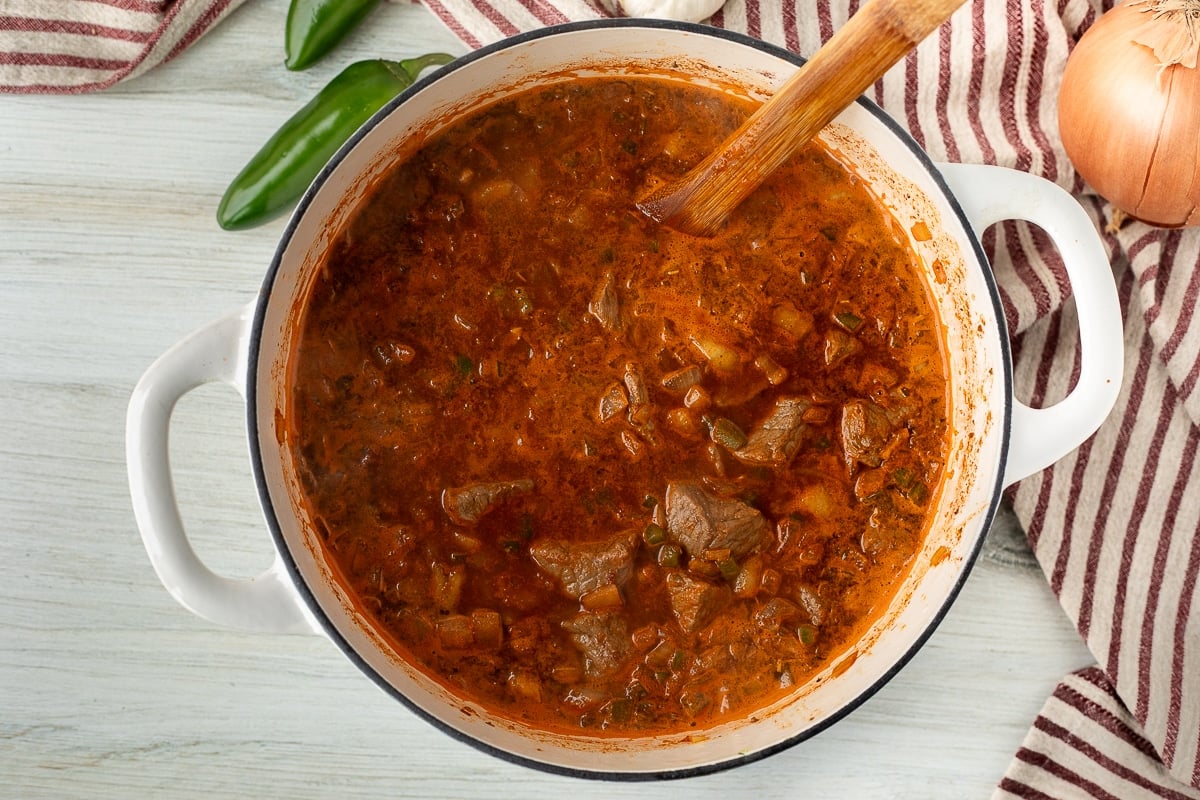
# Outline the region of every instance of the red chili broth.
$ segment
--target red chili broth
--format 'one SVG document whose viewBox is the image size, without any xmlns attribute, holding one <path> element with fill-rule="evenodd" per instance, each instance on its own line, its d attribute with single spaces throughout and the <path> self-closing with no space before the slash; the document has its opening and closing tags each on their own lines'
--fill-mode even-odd
<svg viewBox="0 0 1200 800">
<path fill-rule="evenodd" d="M 447 128 L 380 180 L 334 241 L 307 298 L 293 368 L 287 439 L 327 556 L 351 593 L 403 656 L 465 698 L 536 728 L 638 736 L 692 730 L 747 716 L 805 682 L 852 646 L 888 604 L 919 550 L 945 457 L 948 402 L 941 329 L 915 255 L 867 186 L 817 141 L 804 148 L 740 208 L 719 235 L 699 240 L 660 226 L 636 211 L 635 198 L 683 173 L 738 125 L 754 106 L 727 94 L 670 81 L 640 77 L 583 79 L 530 90 L 475 111 Z"/>
</svg>

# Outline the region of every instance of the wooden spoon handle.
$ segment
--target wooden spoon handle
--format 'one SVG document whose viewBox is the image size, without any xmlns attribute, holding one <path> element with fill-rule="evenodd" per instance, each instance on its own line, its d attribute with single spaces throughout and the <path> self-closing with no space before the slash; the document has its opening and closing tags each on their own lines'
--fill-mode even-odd
<svg viewBox="0 0 1200 800">
<path fill-rule="evenodd" d="M 649 216 L 679 230 L 696 235 L 712 235 L 732 210 L 784 161 L 809 140 L 956 10 L 965 0 L 869 0 L 849 21 L 725 142 L 683 178 L 642 200 L 638 205 Z"/>
</svg>

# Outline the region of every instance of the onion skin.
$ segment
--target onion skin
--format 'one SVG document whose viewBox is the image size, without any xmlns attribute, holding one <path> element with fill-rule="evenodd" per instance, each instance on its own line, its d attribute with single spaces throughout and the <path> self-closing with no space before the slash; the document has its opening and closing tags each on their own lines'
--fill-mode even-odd
<svg viewBox="0 0 1200 800">
<path fill-rule="evenodd" d="M 1133 41 L 1133 29 L 1147 25 L 1148 13 L 1126 2 L 1108 11 L 1085 33 L 1069 56 L 1064 72 L 1058 102 L 1059 130 L 1066 153 L 1083 179 L 1117 208 L 1135 218 L 1156 226 L 1173 228 L 1200 225 L 1200 70 L 1179 64 L 1161 66 L 1152 49 Z M 1154 24 L 1177 25 L 1171 20 L 1156 20 Z"/>
</svg>

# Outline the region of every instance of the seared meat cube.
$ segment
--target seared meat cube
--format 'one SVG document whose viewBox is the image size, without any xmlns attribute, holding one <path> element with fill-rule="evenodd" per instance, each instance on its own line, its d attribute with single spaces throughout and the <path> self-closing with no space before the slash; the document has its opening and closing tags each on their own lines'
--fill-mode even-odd
<svg viewBox="0 0 1200 800">
<path fill-rule="evenodd" d="M 597 289 L 588 307 L 589 312 L 599 321 L 604 328 L 611 330 L 619 328 L 620 324 L 620 313 L 619 300 L 616 289 L 616 283 L 612 272 L 605 274 L 603 282 Z"/>
<path fill-rule="evenodd" d="M 463 525 L 475 524 L 485 514 L 502 501 L 511 495 L 531 492 L 535 483 L 529 479 L 475 484 L 464 487 L 448 488 L 442 493 L 442 506 L 454 524 Z"/>
<path fill-rule="evenodd" d="M 757 610 L 754 615 L 754 620 L 760 628 L 773 633 L 777 632 L 784 623 L 794 620 L 800 616 L 801 611 L 795 604 L 783 598 L 774 597 Z"/>
<path fill-rule="evenodd" d="M 584 656 L 584 670 L 589 677 L 598 678 L 611 674 L 621 667 L 631 650 L 631 642 L 624 615 L 607 612 L 596 612 L 582 611 L 561 624 L 570 635 L 570 639 Z"/>
<path fill-rule="evenodd" d="M 665 495 L 667 530 L 670 539 L 683 547 L 691 558 L 701 558 L 707 550 L 728 550 L 733 559 L 739 559 L 761 547 L 772 538 L 771 526 L 758 510 L 735 498 L 719 498 L 708 493 L 699 483 L 669 483 Z"/>
<path fill-rule="evenodd" d="M 682 631 L 686 633 L 693 633 L 706 625 L 729 603 L 733 595 L 727 586 L 714 584 L 680 571 L 672 571 L 667 575 L 666 585 L 672 611 Z"/>
<path fill-rule="evenodd" d="M 802 416 L 812 405 L 811 401 L 803 398 L 782 397 L 776 400 L 775 407 L 770 415 L 759 424 L 750 434 L 745 445 L 732 453 L 742 463 L 775 467 L 787 466 L 800 447 L 806 427 Z"/>
<path fill-rule="evenodd" d="M 853 466 L 854 462 L 860 462 L 869 467 L 879 467 L 883 460 L 882 450 L 896 429 L 885 409 L 868 400 L 854 400 L 843 405 L 841 421 L 841 434 L 843 449 L 848 466 Z"/>
<path fill-rule="evenodd" d="M 531 555 L 540 569 L 557 579 L 568 596 L 577 599 L 603 586 L 610 584 L 623 585 L 632 573 L 634 555 L 638 535 L 636 531 L 628 531 L 606 541 L 582 543 L 547 540 L 536 542 L 530 548 Z"/>
</svg>

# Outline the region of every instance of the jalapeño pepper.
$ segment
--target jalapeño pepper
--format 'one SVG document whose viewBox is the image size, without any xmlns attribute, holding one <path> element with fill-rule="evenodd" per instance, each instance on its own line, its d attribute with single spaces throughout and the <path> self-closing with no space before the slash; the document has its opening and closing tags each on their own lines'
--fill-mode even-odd
<svg viewBox="0 0 1200 800">
<path fill-rule="evenodd" d="M 378 4 L 380 0 L 292 0 L 287 17 L 285 37 L 286 67 L 291 70 L 302 70 L 316 62 L 331 50 L 367 17 Z"/>
<path fill-rule="evenodd" d="M 425 68 L 453 61 L 453 55 L 432 53 L 403 61 L 371 60 L 352 63 L 331 80 L 315 97 L 288 120 L 261 148 L 227 188 L 217 210 L 217 221 L 225 230 L 240 230 L 261 224 L 289 208 L 302 194 L 332 155 L 363 123 L 398 93 L 412 84 Z"/>
</svg>

